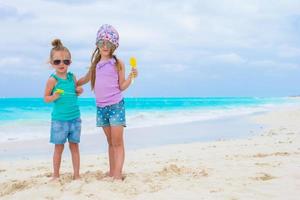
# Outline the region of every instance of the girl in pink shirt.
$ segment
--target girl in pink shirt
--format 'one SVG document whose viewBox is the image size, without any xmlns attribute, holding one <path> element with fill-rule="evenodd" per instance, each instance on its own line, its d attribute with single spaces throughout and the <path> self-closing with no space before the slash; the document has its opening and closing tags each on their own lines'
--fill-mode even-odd
<svg viewBox="0 0 300 200">
<path fill-rule="evenodd" d="M 123 136 L 124 127 L 126 126 L 125 111 L 124 102 L 122 92 L 130 86 L 132 79 L 137 76 L 137 70 L 133 68 L 126 80 L 125 76 L 125 70 L 124 63 L 113 54 L 116 49 L 119 45 L 119 33 L 111 25 L 105 24 L 100 27 L 97 33 L 96 44 L 96 48 L 91 59 L 91 66 L 88 72 L 85 76 L 78 80 L 77 85 L 80 86 L 90 81 L 91 81 L 91 88 L 94 92 L 96 97 L 97 113 L 97 126 L 102 127 L 107 138 L 108 145 L 109 163 L 110 168 L 107 175 L 116 179 L 123 179 L 122 175 L 122 171 L 125 155 Z"/>
</svg>

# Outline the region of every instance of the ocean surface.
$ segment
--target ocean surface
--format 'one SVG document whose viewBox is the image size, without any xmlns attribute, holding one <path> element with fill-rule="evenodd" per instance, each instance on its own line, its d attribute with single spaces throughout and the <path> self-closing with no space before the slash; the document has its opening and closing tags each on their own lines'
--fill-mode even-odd
<svg viewBox="0 0 300 200">
<path fill-rule="evenodd" d="M 226 98 L 218 97 L 216 98 L 125 98 L 127 125 L 128 129 L 144 127 L 151 127 L 161 125 L 167 125 L 218 119 L 237 116 L 241 116 L 269 111 L 279 106 L 287 106 L 295 104 L 300 104 L 300 100 L 297 98 L 281 97 L 283 98 L 265 98 L 243 97 Z M 42 138 L 49 138 L 51 115 L 52 107 L 52 103 L 45 103 L 42 98 L 0 98 L 0 142 L 27 140 Z M 79 103 L 82 121 L 82 134 L 94 134 L 98 131 L 95 125 L 96 108 L 94 98 L 80 98 Z"/>
</svg>

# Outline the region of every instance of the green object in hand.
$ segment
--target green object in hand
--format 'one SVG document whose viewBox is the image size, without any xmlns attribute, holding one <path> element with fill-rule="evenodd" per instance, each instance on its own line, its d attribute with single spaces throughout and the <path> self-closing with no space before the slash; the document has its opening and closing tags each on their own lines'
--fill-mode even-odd
<svg viewBox="0 0 300 200">
<path fill-rule="evenodd" d="M 56 89 L 55 93 L 62 94 L 64 93 L 64 90 L 60 89 Z"/>
</svg>

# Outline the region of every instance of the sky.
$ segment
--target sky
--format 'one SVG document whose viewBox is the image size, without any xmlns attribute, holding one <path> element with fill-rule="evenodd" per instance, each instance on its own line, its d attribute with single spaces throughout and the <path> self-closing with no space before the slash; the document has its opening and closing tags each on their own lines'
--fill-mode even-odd
<svg viewBox="0 0 300 200">
<path fill-rule="evenodd" d="M 53 71 L 48 63 L 52 40 L 56 38 L 62 39 L 63 44 L 71 50 L 73 64 L 69 68 L 79 79 L 87 72 L 95 45 L 96 32 L 102 24 L 111 24 L 118 30 L 120 37 L 120 45 L 116 52 L 117 57 L 125 63 L 127 74 L 130 69 L 129 64 L 129 58 L 134 55 L 137 59 L 139 75 L 135 82 L 123 93 L 127 97 L 208 97 L 244 96 L 269 97 L 300 95 L 300 0 L 188 0 L 184 1 L 178 0 L 169 1 L 163 0 L 146 1 L 142 0 L 88 0 L 84 1 L 74 0 L 32 0 L 28 1 L 16 0 L 0 0 L 0 97 L 43 97 L 46 81 Z M 88 84 L 84 86 L 84 97 L 94 97 Z"/>
</svg>

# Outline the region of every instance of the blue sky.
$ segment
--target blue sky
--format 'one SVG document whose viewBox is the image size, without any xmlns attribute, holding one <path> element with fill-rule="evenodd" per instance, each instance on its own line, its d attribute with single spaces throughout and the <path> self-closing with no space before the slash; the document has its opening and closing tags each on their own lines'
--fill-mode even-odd
<svg viewBox="0 0 300 200">
<path fill-rule="evenodd" d="M 300 0 L 279 0 L 275 1 L 267 0 L 228 0 L 224 1 L 208 0 L 167 1 L 119 0 L 108 1 L 50 0 L 39 0 L 23 1 L 12 0 L 0 2 L 0 23 L 1 27 L 0 54 L 0 97 L 39 97 L 43 96 L 45 84 L 48 77 L 53 72 L 47 63 L 52 39 L 59 38 L 71 50 L 73 62 L 70 68 L 79 78 L 86 73 L 94 46 L 95 36 L 98 28 L 105 23 L 112 24 L 120 33 L 120 46 L 116 52 L 117 56 L 125 62 L 128 71 L 129 58 L 134 55 L 138 60 L 139 76 L 132 87 L 125 92 L 126 97 L 177 96 L 175 97 L 192 96 L 204 97 L 209 96 L 284 96 L 300 94 Z M 94 96 L 87 85 L 83 96 Z"/>
</svg>

